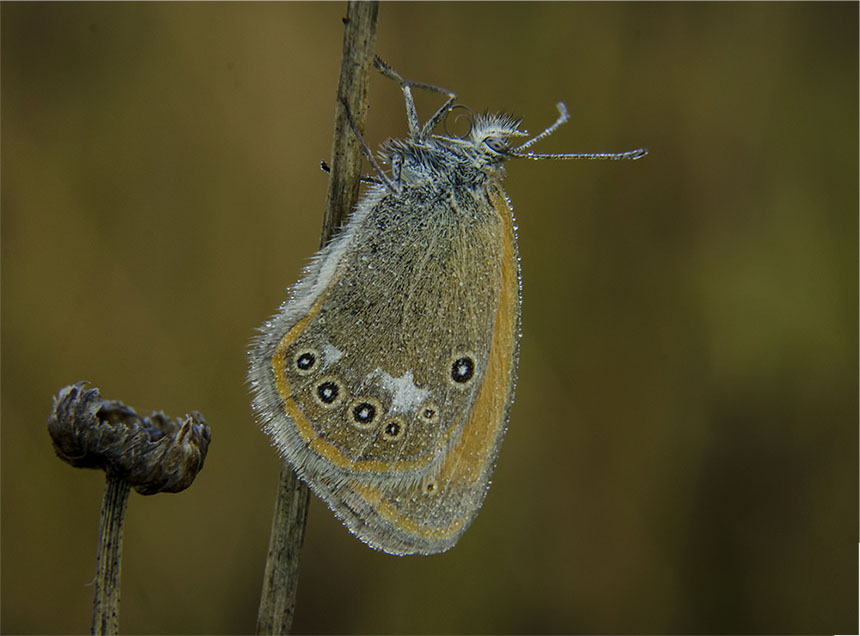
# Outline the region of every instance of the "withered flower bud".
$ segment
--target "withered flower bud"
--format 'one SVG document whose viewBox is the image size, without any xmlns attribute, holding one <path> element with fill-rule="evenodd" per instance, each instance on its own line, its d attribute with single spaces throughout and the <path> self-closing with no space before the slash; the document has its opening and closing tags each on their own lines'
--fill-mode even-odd
<svg viewBox="0 0 860 636">
<path fill-rule="evenodd" d="M 163 412 L 154 412 L 148 417 L 139 416 L 133 409 L 118 401 L 102 400 L 97 388 L 85 389 L 86 383 L 80 382 L 62 389 L 54 398 L 53 409 L 48 422 L 48 428 L 57 456 L 76 467 L 104 469 L 110 476 L 122 477 L 140 494 L 149 495 L 161 492 L 178 492 L 190 486 L 198 472 L 202 469 L 211 437 L 210 430 L 200 413 L 193 411 L 181 419 L 171 420 Z"/>
</svg>

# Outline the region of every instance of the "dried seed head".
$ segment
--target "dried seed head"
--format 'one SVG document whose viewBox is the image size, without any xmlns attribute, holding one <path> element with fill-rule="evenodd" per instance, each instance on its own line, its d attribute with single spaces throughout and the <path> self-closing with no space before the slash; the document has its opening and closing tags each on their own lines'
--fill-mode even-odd
<svg viewBox="0 0 860 636">
<path fill-rule="evenodd" d="M 84 468 L 100 468 L 111 474 L 125 478 L 140 494 L 147 495 L 163 492 L 178 492 L 190 486 L 198 472 L 202 469 L 211 437 L 210 430 L 200 413 L 193 411 L 182 419 L 172 420 L 161 412 L 154 412 L 148 417 L 139 416 L 134 410 L 120 402 L 101 399 L 98 388 L 85 389 L 86 383 L 81 382 L 61 389 L 55 397 L 48 427 L 57 456 L 74 466 Z"/>
</svg>

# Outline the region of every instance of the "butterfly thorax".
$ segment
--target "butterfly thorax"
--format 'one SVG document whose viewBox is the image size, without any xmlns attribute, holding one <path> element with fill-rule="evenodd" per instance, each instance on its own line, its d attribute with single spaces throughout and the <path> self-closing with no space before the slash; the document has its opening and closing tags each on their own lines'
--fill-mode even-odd
<svg viewBox="0 0 860 636">
<path fill-rule="evenodd" d="M 508 141 L 511 137 L 525 135 L 518 128 L 519 121 L 507 115 L 477 115 L 472 123 L 469 133 L 463 138 L 438 135 L 430 135 L 424 138 L 392 139 L 385 142 L 381 150 L 381 158 L 391 166 L 395 182 L 406 186 L 415 185 L 423 187 L 430 186 L 436 189 L 449 189 L 453 187 L 482 188 L 488 179 L 504 179 L 504 162 L 510 158 L 510 147 Z"/>
</svg>

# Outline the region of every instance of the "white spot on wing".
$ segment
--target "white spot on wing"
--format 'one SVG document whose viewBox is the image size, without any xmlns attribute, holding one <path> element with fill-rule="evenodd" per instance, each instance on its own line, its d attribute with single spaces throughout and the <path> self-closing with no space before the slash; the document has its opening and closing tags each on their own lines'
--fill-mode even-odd
<svg viewBox="0 0 860 636">
<path fill-rule="evenodd" d="M 396 378 L 378 368 L 370 376 L 380 376 L 384 389 L 393 395 L 391 410 L 391 414 L 414 412 L 429 396 L 431 392 L 427 389 L 419 388 L 414 382 L 412 371 L 407 371 L 403 376 Z"/>
<path fill-rule="evenodd" d="M 328 366 L 337 362 L 344 354 L 343 352 L 330 343 L 327 343 L 322 346 L 323 358 L 323 369 L 327 368 Z"/>
</svg>

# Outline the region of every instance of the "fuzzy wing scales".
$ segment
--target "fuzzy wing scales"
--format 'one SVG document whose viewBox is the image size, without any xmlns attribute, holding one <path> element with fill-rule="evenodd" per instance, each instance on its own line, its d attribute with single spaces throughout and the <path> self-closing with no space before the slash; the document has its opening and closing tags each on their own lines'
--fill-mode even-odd
<svg viewBox="0 0 860 636">
<path fill-rule="evenodd" d="M 313 487 L 315 480 L 336 487 L 355 481 L 377 487 L 422 483 L 439 472 L 449 449 L 458 442 L 487 367 L 498 299 L 501 270 L 499 247 L 502 230 L 499 218 L 474 202 L 453 200 L 450 196 L 406 189 L 402 194 L 367 199 L 336 241 L 324 249 L 314 267 L 295 289 L 306 290 L 284 306 L 275 321 L 280 337 L 262 343 L 260 381 L 260 391 L 277 394 L 275 412 L 269 414 L 267 428 L 288 460 Z"/>
</svg>

